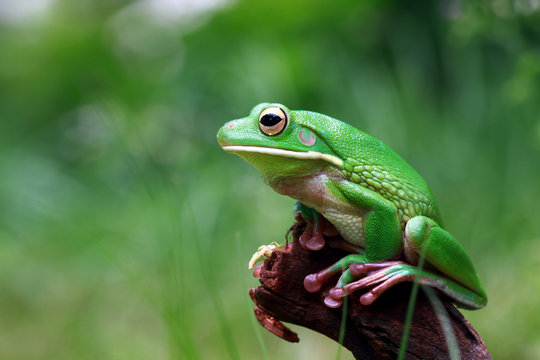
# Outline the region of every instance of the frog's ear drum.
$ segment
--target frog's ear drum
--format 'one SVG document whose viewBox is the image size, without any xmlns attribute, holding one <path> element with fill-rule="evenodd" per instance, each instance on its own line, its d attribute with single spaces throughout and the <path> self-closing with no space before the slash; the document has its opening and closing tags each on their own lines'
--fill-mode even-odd
<svg viewBox="0 0 540 360">
<path fill-rule="evenodd" d="M 288 120 L 287 115 L 284 110 L 280 108 L 275 106 L 271 106 L 263 110 L 259 116 L 259 127 L 262 133 L 269 136 L 274 136 L 279 134 L 286 128 Z"/>
</svg>

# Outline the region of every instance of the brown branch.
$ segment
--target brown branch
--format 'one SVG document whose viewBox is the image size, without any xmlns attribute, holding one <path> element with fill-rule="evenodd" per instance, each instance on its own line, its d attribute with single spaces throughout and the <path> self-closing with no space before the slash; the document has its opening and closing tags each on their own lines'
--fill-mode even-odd
<svg viewBox="0 0 540 360">
<path fill-rule="evenodd" d="M 338 341 L 342 313 L 342 309 L 332 309 L 325 306 L 322 297 L 332 283 L 318 293 L 309 293 L 304 289 L 303 280 L 306 275 L 320 271 L 345 255 L 343 251 L 325 246 L 321 251 L 309 251 L 302 248 L 298 242 L 299 231 L 297 226 L 293 234 L 294 241 L 283 250 L 274 252 L 260 269 L 260 287 L 250 290 L 250 295 L 256 304 L 255 313 L 258 320 L 267 329 L 286 340 L 294 342 L 299 341 L 297 335 L 280 322 L 284 321 L 309 328 Z M 410 284 L 401 284 L 390 290 L 369 306 L 362 306 L 355 294 L 349 295 L 346 328 L 343 344 L 358 359 L 395 359 L 399 351 L 411 286 Z M 429 300 L 419 291 L 410 332 L 406 359 L 444 359 L 449 358 L 448 346 L 437 315 Z M 440 298 L 446 310 L 459 347 L 462 359 L 491 359 L 487 349 L 479 335 L 465 318 L 448 300 Z"/>
</svg>

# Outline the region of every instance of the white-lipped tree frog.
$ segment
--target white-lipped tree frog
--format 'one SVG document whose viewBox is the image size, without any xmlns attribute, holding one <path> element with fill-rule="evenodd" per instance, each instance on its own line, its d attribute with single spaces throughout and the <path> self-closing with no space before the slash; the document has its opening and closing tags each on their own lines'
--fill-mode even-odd
<svg viewBox="0 0 540 360">
<path fill-rule="evenodd" d="M 263 103 L 256 106 L 247 117 L 226 123 L 217 134 L 218 141 L 225 151 L 237 154 L 250 163 L 260 172 L 265 182 L 279 193 L 298 200 L 297 211 L 309 222 L 300 239 L 301 245 L 310 250 L 319 250 L 325 245 L 324 234 L 337 230 L 346 242 L 343 247 L 350 249 L 352 253 L 328 268 L 306 277 L 304 283 L 306 290 L 316 293 L 330 276 L 343 271 L 342 277 L 324 300 L 329 307 L 339 307 L 345 295 L 359 289 L 368 289 L 360 298 L 362 304 L 369 305 L 385 291 L 397 283 L 416 280 L 422 285 L 436 288 L 448 296 L 459 306 L 470 309 L 477 309 L 486 305 L 487 297 L 471 260 L 461 245 L 443 227 L 435 200 L 424 179 L 396 153 L 382 142 L 343 122 L 321 114 L 307 111 L 292 111 L 280 104 Z M 423 268 L 416 267 L 421 256 L 426 260 Z"/>
</svg>

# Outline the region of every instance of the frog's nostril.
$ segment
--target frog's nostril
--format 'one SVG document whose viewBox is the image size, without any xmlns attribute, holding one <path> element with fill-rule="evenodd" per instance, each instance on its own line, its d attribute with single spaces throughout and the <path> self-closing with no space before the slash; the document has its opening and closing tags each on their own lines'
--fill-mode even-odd
<svg viewBox="0 0 540 360">
<path fill-rule="evenodd" d="M 233 125 L 229 123 L 227 123 L 218 131 L 217 136 L 217 140 L 220 145 L 226 145 L 227 143 L 227 136 L 226 134 L 228 130 L 233 128 Z"/>
<path fill-rule="evenodd" d="M 233 129 L 234 127 L 233 122 L 228 122 L 227 126 L 229 129 Z"/>
</svg>

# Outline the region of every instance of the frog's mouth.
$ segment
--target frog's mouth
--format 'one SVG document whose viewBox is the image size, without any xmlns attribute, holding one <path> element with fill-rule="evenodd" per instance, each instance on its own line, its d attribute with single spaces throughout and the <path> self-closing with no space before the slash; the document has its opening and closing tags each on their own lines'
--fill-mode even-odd
<svg viewBox="0 0 540 360">
<path fill-rule="evenodd" d="M 236 145 L 226 145 L 221 147 L 226 151 L 235 153 L 240 152 L 256 153 L 297 159 L 308 160 L 322 160 L 343 168 L 343 160 L 335 156 L 314 151 L 296 151 L 265 147 Z"/>
</svg>

